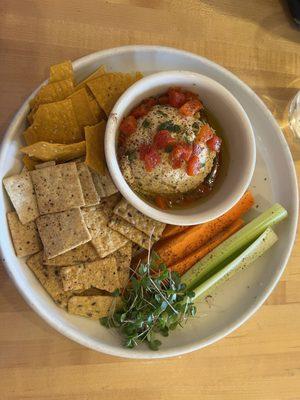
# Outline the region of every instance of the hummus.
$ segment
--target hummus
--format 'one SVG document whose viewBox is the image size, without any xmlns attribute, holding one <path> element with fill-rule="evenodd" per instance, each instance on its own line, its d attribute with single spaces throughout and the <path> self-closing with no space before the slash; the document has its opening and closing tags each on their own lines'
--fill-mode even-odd
<svg viewBox="0 0 300 400">
<path fill-rule="evenodd" d="M 209 149 L 206 144 L 201 144 L 201 148 L 198 155 L 201 166 L 197 175 L 192 176 L 188 174 L 184 163 L 178 168 L 174 168 L 170 162 L 170 156 L 169 149 L 159 151 L 160 161 L 152 171 L 147 171 L 143 161 L 139 156 L 139 150 L 142 145 L 151 144 L 157 132 L 165 129 L 169 131 L 172 138 L 178 142 L 182 142 L 192 145 L 200 128 L 204 124 L 200 119 L 193 116 L 182 117 L 177 109 L 168 105 L 155 105 L 147 115 L 138 119 L 136 131 L 130 135 L 126 142 L 126 152 L 120 158 L 120 167 L 126 180 L 135 191 L 147 194 L 167 194 L 186 193 L 196 188 L 201 184 L 212 169 L 216 153 L 215 151 Z"/>
</svg>

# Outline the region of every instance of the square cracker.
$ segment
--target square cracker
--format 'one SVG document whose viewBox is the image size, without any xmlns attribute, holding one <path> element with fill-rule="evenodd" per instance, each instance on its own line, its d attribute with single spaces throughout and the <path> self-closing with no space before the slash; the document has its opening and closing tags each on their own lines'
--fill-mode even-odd
<svg viewBox="0 0 300 400">
<path fill-rule="evenodd" d="M 42 244 L 39 237 L 38 232 L 36 225 L 34 221 L 32 221 L 24 225 L 20 221 L 16 212 L 9 212 L 7 215 L 8 222 L 11 235 L 15 251 L 17 256 L 21 257 L 28 256 L 34 254 L 38 252 L 42 249 Z"/>
<path fill-rule="evenodd" d="M 85 205 L 86 206 L 92 206 L 98 204 L 100 200 L 100 198 L 96 189 L 93 181 L 92 176 L 88 167 L 84 162 L 83 162 L 76 163 L 79 178 L 84 199 Z"/>
<path fill-rule="evenodd" d="M 31 178 L 29 172 L 23 172 L 19 175 L 14 175 L 3 179 L 3 183 L 6 190 L 15 209 L 22 224 L 25 224 L 36 219 L 39 215 L 39 213 L 35 194 Z"/>
<path fill-rule="evenodd" d="M 40 282 L 44 288 L 53 299 L 55 303 L 64 308 L 66 308 L 69 297 L 73 295 L 73 293 L 69 293 L 63 290 L 62 282 L 59 273 L 59 269 L 55 267 L 51 267 L 49 268 L 42 263 L 42 252 L 39 252 L 29 258 L 26 262 L 28 266 L 32 271 Z"/>
<path fill-rule="evenodd" d="M 68 304 L 68 311 L 69 313 L 94 319 L 98 319 L 102 317 L 107 316 L 111 308 L 117 300 L 115 297 L 109 296 L 74 296 L 69 299 Z"/>
<path fill-rule="evenodd" d="M 130 267 L 132 256 L 132 243 L 130 242 L 124 246 L 117 251 L 113 254 L 115 256 L 117 265 L 118 276 L 120 283 L 120 287 L 123 288 L 127 286 L 129 280 L 130 274 Z"/>
<path fill-rule="evenodd" d="M 71 162 L 69 163 L 61 164 L 54 166 L 40 169 L 31 172 L 31 176 L 33 183 L 37 199 L 38 207 L 41 215 L 51 213 L 59 212 L 67 210 L 71 208 L 83 206 L 85 204 L 75 162 Z"/>
<path fill-rule="evenodd" d="M 149 243 L 150 239 L 149 236 L 142 232 L 126 221 L 119 217 L 115 215 L 110 219 L 108 226 L 112 229 L 118 232 L 133 242 L 146 249 L 150 248 L 149 247 Z M 151 244 L 152 246 L 153 242 L 151 239 L 150 246 Z"/>
<path fill-rule="evenodd" d="M 153 236 L 154 239 L 157 240 L 159 239 L 166 225 L 147 216 L 143 214 L 131 205 L 123 198 L 117 205 L 114 209 L 114 213 L 128 222 L 144 233 L 149 236 Z"/>
<path fill-rule="evenodd" d="M 84 290 L 88 289 L 92 287 L 111 292 L 120 287 L 117 270 L 116 259 L 113 255 L 100 260 L 97 260 L 75 266 L 69 266 L 60 268 L 60 274 L 65 291 Z"/>
<path fill-rule="evenodd" d="M 35 169 L 39 169 L 46 168 L 51 166 L 55 166 L 56 164 L 57 163 L 53 160 L 54 161 L 48 161 L 35 165 Z"/>
<path fill-rule="evenodd" d="M 105 175 L 101 175 L 91 169 L 90 169 L 95 186 L 100 198 L 103 198 L 111 196 L 114 194 L 118 193 L 118 190 L 114 184 L 109 174 L 108 170 L 106 170 Z"/>
<path fill-rule="evenodd" d="M 47 259 L 44 255 L 43 262 L 45 265 L 54 266 L 64 266 L 77 265 L 82 263 L 96 260 L 99 256 L 91 243 L 87 242 L 77 247 L 62 254 L 51 259 Z"/>
<path fill-rule="evenodd" d="M 107 226 L 109 219 L 108 214 L 103 211 L 101 204 L 95 207 L 86 208 L 82 210 L 82 214 L 87 227 L 90 233 L 92 238 L 91 242 L 95 248 L 100 257 L 103 258 L 114 252 L 126 244 L 128 241 L 125 237 L 114 231 Z"/>
<path fill-rule="evenodd" d="M 87 242 L 92 238 L 85 224 L 79 208 L 75 208 L 67 211 L 52 214 L 42 215 L 36 221 L 38 229 L 45 251 L 45 256 L 49 259 L 64 253 L 78 246 Z"/>
</svg>

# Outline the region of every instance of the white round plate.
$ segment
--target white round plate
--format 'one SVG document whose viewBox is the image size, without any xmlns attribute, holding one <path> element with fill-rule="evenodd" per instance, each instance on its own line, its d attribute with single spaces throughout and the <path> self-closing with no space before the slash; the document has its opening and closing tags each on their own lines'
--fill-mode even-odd
<svg viewBox="0 0 300 400">
<path fill-rule="evenodd" d="M 279 279 L 285 267 L 295 239 L 298 213 L 298 196 L 296 176 L 293 163 L 288 146 L 274 118 L 262 102 L 251 89 L 230 72 L 209 60 L 190 53 L 170 48 L 153 46 L 129 46 L 97 52 L 75 61 L 74 66 L 77 80 L 84 78 L 95 70 L 99 65 L 104 64 L 109 71 L 142 71 L 145 75 L 164 70 L 189 70 L 205 75 L 219 82 L 235 96 L 244 108 L 252 124 L 256 138 L 257 150 L 257 158 L 255 171 L 251 186 L 257 203 L 249 218 L 262 211 L 275 202 L 281 203 L 288 211 L 289 217 L 276 228 L 279 238 L 278 243 L 262 258 L 248 269 L 224 284 L 213 297 L 213 305 L 199 304 L 196 318 L 188 322 L 184 328 L 176 330 L 167 338 L 162 338 L 163 344 L 158 352 L 151 351 L 144 345 L 131 350 L 122 347 L 120 338 L 114 331 L 101 327 L 99 323 L 67 314 L 55 305 L 22 260 L 15 256 L 6 220 L 6 213 L 11 207 L 3 188 L 0 194 L 0 217 L 3 222 L 0 239 L 3 260 L 10 276 L 30 306 L 46 321 L 58 331 L 81 344 L 101 352 L 118 356 L 134 358 L 160 358 L 183 354 L 206 346 L 220 339 L 238 327 L 257 310 L 271 293 Z M 21 144 L 21 134 L 25 127 L 28 104 L 28 99 L 19 110 L 8 129 L 3 141 L 0 156 L 0 179 L 20 171 L 21 167 L 21 157 L 18 151 Z"/>
</svg>

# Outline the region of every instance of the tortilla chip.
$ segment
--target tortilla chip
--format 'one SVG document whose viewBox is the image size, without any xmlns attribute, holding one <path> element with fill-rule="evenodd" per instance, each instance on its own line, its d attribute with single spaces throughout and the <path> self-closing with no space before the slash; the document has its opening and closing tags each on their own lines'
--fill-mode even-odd
<svg viewBox="0 0 300 400">
<path fill-rule="evenodd" d="M 94 98 L 89 98 L 89 106 L 93 114 L 97 121 L 98 122 L 99 122 L 104 119 L 106 119 L 106 115 L 102 109 L 100 107 L 97 102 Z"/>
<path fill-rule="evenodd" d="M 159 239 L 166 225 L 147 216 L 143 214 L 131 205 L 123 198 L 118 205 L 114 208 L 114 213 L 144 233 L 149 236 L 153 236 L 154 239 L 157 240 Z"/>
<path fill-rule="evenodd" d="M 56 165 L 55 161 L 46 161 L 48 162 L 44 162 L 36 165 L 35 168 L 35 169 L 39 169 L 46 168 L 51 166 L 55 166 Z"/>
<path fill-rule="evenodd" d="M 94 261 L 99 257 L 96 251 L 91 243 L 87 242 L 79 246 L 60 255 L 51 259 L 47 259 L 44 255 L 43 262 L 45 265 L 54 266 L 66 266 L 77 265 L 86 262 Z"/>
<path fill-rule="evenodd" d="M 31 221 L 35 220 L 39 215 L 38 208 L 33 186 L 29 172 L 24 172 L 19 175 L 14 175 L 3 179 L 3 183 L 6 190 L 22 224 L 26 224 Z"/>
<path fill-rule="evenodd" d="M 22 159 L 24 166 L 26 167 L 28 171 L 34 170 L 36 165 L 40 162 L 38 160 L 34 160 L 32 159 L 26 154 Z"/>
<path fill-rule="evenodd" d="M 59 273 L 59 269 L 54 267 L 50 268 L 42 264 L 42 251 L 30 257 L 26 262 L 28 266 L 32 271 L 41 284 L 48 293 L 53 299 L 55 303 L 66 309 L 68 300 L 74 294 L 64 291 Z"/>
<path fill-rule="evenodd" d="M 111 296 L 74 296 L 69 299 L 68 304 L 68 309 L 69 313 L 97 320 L 98 319 L 107 315 L 112 307 L 114 302 L 116 302 L 116 298 Z"/>
<path fill-rule="evenodd" d="M 83 128 L 88 125 L 93 125 L 97 123 L 98 121 L 96 117 L 94 115 L 90 107 L 90 102 L 85 88 L 81 88 L 81 89 L 73 93 L 69 98 L 71 99 L 77 120 L 79 126 L 82 130 L 83 133 Z"/>
<path fill-rule="evenodd" d="M 119 282 L 115 257 L 110 256 L 101 260 L 97 260 L 75 266 L 62 267 L 60 270 L 60 275 L 62 280 L 64 291 L 84 290 L 93 287 L 110 292 L 111 292 L 120 287 L 120 282 Z"/>
<path fill-rule="evenodd" d="M 78 162 L 80 163 L 76 163 L 79 178 L 83 194 L 85 205 L 86 206 L 92 206 L 97 204 L 100 202 L 100 198 L 96 189 L 93 181 L 92 176 L 88 167 L 84 162 Z"/>
<path fill-rule="evenodd" d="M 41 141 L 25 147 L 21 147 L 20 151 L 26 154 L 23 159 L 24 164 L 28 167 L 27 162 L 25 164 L 25 157 L 30 160 L 30 162 L 38 163 L 38 161 L 34 161 L 29 158 L 29 156 L 37 158 L 43 161 L 52 161 L 50 160 L 59 161 L 68 161 L 85 155 L 86 145 L 85 141 L 80 142 L 71 144 L 64 144 L 52 143 Z M 31 170 L 35 168 L 33 167 Z"/>
<path fill-rule="evenodd" d="M 112 229 L 118 232 L 133 242 L 146 249 L 150 248 L 149 247 L 149 242 L 150 240 L 148 236 L 144 233 L 139 230 L 126 221 L 119 217 L 115 215 L 110 219 L 108 226 Z M 151 246 L 153 244 L 152 240 L 151 242 Z"/>
<path fill-rule="evenodd" d="M 59 212 L 67 210 L 71 208 L 83 206 L 85 204 L 76 165 L 73 161 L 69 163 L 61 164 L 37 170 L 31 171 L 31 176 L 37 200 L 39 211 L 41 215 L 51 213 Z"/>
<path fill-rule="evenodd" d="M 67 211 L 52 214 L 42 215 L 36 221 L 38 229 L 45 251 L 45 256 L 49 259 L 53 258 L 89 241 L 91 237 L 87 229 L 79 208 L 75 208 Z"/>
<path fill-rule="evenodd" d="M 74 75 L 72 63 L 70 60 L 68 60 L 61 63 L 57 64 L 56 64 L 50 67 L 50 76 L 49 81 L 51 82 L 55 82 L 67 79 L 74 81 Z"/>
<path fill-rule="evenodd" d="M 105 121 L 102 121 L 96 125 L 92 126 L 86 126 L 84 130 L 85 131 L 86 147 L 86 164 L 92 169 L 96 172 L 102 175 L 106 174 L 105 173 L 105 168 L 106 162 L 105 164 L 104 143 L 104 137 L 106 125 Z"/>
<path fill-rule="evenodd" d="M 132 243 L 130 242 L 124 246 L 117 251 L 113 254 L 116 257 L 118 275 L 120 283 L 120 288 L 123 288 L 127 286 L 129 280 L 130 274 L 130 267 L 132 256 Z"/>
<path fill-rule="evenodd" d="M 97 191 L 101 199 L 102 198 L 106 198 L 118 193 L 118 190 L 114 184 L 107 169 L 105 175 L 101 175 L 95 172 L 91 169 L 91 172 L 94 183 Z"/>
<path fill-rule="evenodd" d="M 41 87 L 41 88 L 34 98 L 30 102 L 30 106 L 33 111 L 32 117 L 36 111 L 39 105 L 63 100 L 69 96 L 74 92 L 74 87 L 72 79 L 67 79 L 56 82 L 49 83 Z"/>
<path fill-rule="evenodd" d="M 6 214 L 10 231 L 15 251 L 17 256 L 22 257 L 28 256 L 34 254 L 38 252 L 42 249 L 42 244 L 39 237 L 36 225 L 34 221 L 32 221 L 24 225 L 20 221 L 18 217 L 16 212 L 10 212 Z"/>
<path fill-rule="evenodd" d="M 36 112 L 33 123 L 24 133 L 24 136 L 27 146 L 40 141 L 43 141 L 66 144 L 78 142 L 83 139 L 82 133 L 77 121 L 71 99 L 62 100 L 62 101 L 41 105 Z"/>
<path fill-rule="evenodd" d="M 105 66 L 103 65 L 101 65 L 98 69 L 91 74 L 77 85 L 75 88 L 76 91 L 86 86 L 87 82 L 88 82 L 106 73 Z"/>
<path fill-rule="evenodd" d="M 142 77 L 141 73 L 130 74 L 128 73 L 107 73 L 99 77 L 88 82 L 87 85 L 92 92 L 101 108 L 104 110 L 107 116 L 109 115 L 116 102 L 126 89 L 127 89 L 134 83 Z"/>
</svg>

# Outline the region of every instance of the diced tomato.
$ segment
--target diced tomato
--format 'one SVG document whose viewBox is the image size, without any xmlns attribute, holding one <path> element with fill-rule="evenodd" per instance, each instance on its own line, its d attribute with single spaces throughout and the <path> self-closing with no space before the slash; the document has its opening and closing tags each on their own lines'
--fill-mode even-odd
<svg viewBox="0 0 300 400">
<path fill-rule="evenodd" d="M 176 141 L 176 139 L 172 137 L 169 131 L 167 130 L 159 130 L 155 135 L 153 139 L 153 143 L 156 148 L 159 149 L 164 149 L 169 145 L 174 144 Z"/>
<path fill-rule="evenodd" d="M 192 92 L 188 91 L 184 91 L 185 96 L 186 100 L 187 101 L 195 99 L 198 99 L 198 95 Z"/>
<path fill-rule="evenodd" d="M 131 111 L 131 115 L 135 117 L 136 118 L 140 118 L 148 114 L 149 110 L 149 107 L 145 104 L 141 104 L 135 108 Z"/>
<path fill-rule="evenodd" d="M 188 161 L 192 154 L 193 146 L 186 143 L 180 143 L 175 145 L 171 153 L 170 154 L 170 158 L 173 169 L 177 169 L 181 167 L 184 161 Z"/>
<path fill-rule="evenodd" d="M 219 152 L 221 150 L 222 140 L 219 136 L 215 135 L 213 135 L 213 137 L 209 140 L 208 140 L 206 144 L 207 144 L 208 148 L 213 151 Z"/>
<path fill-rule="evenodd" d="M 171 88 L 168 90 L 169 102 L 169 103 L 172 107 L 179 108 L 186 102 L 186 98 L 184 93 L 182 92 L 180 88 Z"/>
<path fill-rule="evenodd" d="M 213 138 L 214 134 L 211 128 L 208 124 L 202 125 L 195 139 L 194 143 L 199 144 L 204 144 L 208 141 Z"/>
<path fill-rule="evenodd" d="M 165 197 L 158 195 L 155 198 L 155 202 L 158 207 L 162 209 L 167 209 L 168 207 L 168 201 Z"/>
<path fill-rule="evenodd" d="M 120 125 L 120 130 L 123 134 L 130 135 L 136 131 L 137 126 L 137 122 L 135 117 L 131 115 L 130 115 L 123 119 Z"/>
<path fill-rule="evenodd" d="M 156 98 L 152 97 L 149 98 L 143 101 L 143 105 L 144 103 L 147 107 L 151 108 L 156 105 L 158 104 L 158 100 Z"/>
<path fill-rule="evenodd" d="M 191 99 L 183 104 L 179 109 L 179 112 L 184 116 L 192 116 L 197 112 L 203 108 L 203 105 L 200 100 L 196 99 Z"/>
<path fill-rule="evenodd" d="M 186 171 L 189 176 L 194 176 L 198 174 L 200 170 L 201 166 L 199 157 L 195 155 L 192 155 L 187 164 L 187 166 Z"/>
<path fill-rule="evenodd" d="M 201 144 L 197 143 L 194 142 L 193 145 L 193 149 L 192 154 L 195 155 L 200 155 L 201 151 L 202 151 L 202 147 Z"/>
<path fill-rule="evenodd" d="M 163 95 L 158 98 L 158 102 L 160 105 L 164 105 L 169 104 L 169 96 L 167 95 Z"/>
<path fill-rule="evenodd" d="M 141 145 L 139 151 L 139 153 L 140 159 L 144 161 L 144 165 L 146 170 L 150 173 L 160 162 L 160 157 L 158 152 L 153 146 L 149 145 Z"/>
</svg>

